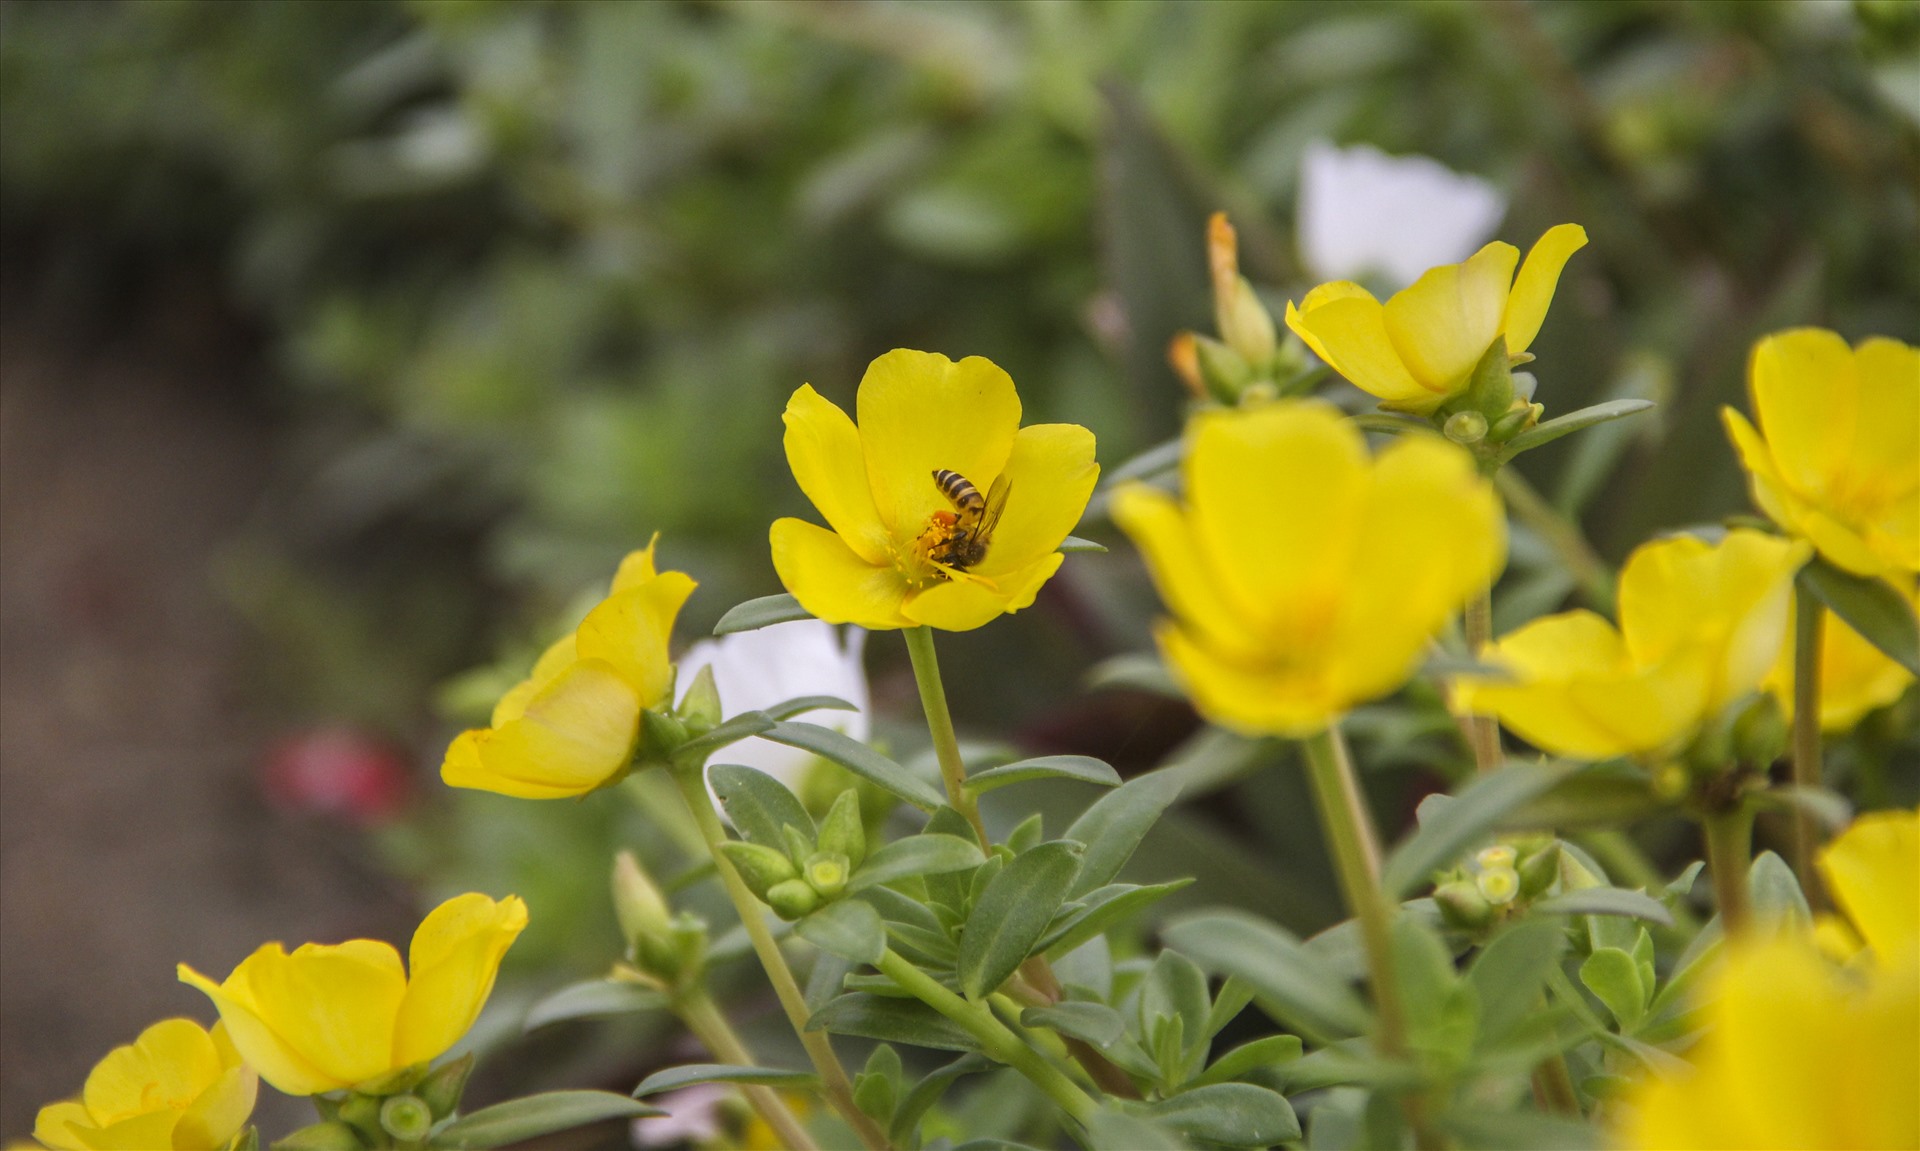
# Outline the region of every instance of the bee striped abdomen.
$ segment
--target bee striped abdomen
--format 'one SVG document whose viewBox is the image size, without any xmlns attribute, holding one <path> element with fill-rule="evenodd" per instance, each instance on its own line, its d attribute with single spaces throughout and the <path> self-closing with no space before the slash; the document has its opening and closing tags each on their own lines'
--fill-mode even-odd
<svg viewBox="0 0 1920 1151">
<path fill-rule="evenodd" d="M 936 469 L 932 475 L 936 485 L 955 507 L 964 511 L 976 511 L 984 507 L 985 499 L 975 485 L 958 472 L 945 469 Z"/>
</svg>

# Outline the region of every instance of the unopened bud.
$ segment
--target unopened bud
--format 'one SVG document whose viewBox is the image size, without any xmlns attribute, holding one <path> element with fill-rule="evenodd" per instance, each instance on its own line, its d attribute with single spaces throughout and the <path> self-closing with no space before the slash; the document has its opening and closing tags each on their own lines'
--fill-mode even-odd
<svg viewBox="0 0 1920 1151">
<path fill-rule="evenodd" d="M 745 883 L 759 898 L 768 899 L 769 890 L 776 885 L 794 879 L 798 872 L 791 859 L 784 853 L 761 844 L 741 841 L 730 841 L 720 845 L 721 852 L 738 872 Z"/>
<path fill-rule="evenodd" d="M 700 669 L 682 697 L 676 712 L 691 736 L 704 735 L 722 722 L 722 705 L 715 683 L 712 666 L 708 664 Z"/>
<path fill-rule="evenodd" d="M 1223 212 L 1217 212 L 1210 218 L 1208 232 L 1209 264 L 1215 300 L 1216 322 L 1221 338 L 1257 370 L 1268 366 L 1277 348 L 1277 334 L 1274 320 L 1251 286 L 1239 272 L 1237 253 L 1237 235 Z"/>
<path fill-rule="evenodd" d="M 380 1125 L 396 1139 L 405 1142 L 417 1142 L 424 1139 L 431 1130 L 434 1120 L 428 1103 L 410 1093 L 388 1097 L 380 1107 Z"/>
<path fill-rule="evenodd" d="M 1772 693 L 1760 693 L 1740 713 L 1734 722 L 1732 733 L 1734 757 L 1739 762 L 1760 766 L 1771 764 L 1785 752 L 1789 732 L 1788 721 L 1778 701 Z"/>
<path fill-rule="evenodd" d="M 646 938 L 660 935 L 666 931 L 671 913 L 666 901 L 643 870 L 632 852 L 624 850 L 616 853 L 612 874 L 613 899 L 617 918 L 624 937 L 630 944 Z"/>
<path fill-rule="evenodd" d="M 1532 403 L 1537 387 L 1537 378 L 1533 373 L 1516 371 L 1511 373 L 1511 384 L 1515 398 L 1523 403 Z M 1534 359 L 1529 353 L 1521 357 L 1510 357 L 1509 363 L 1515 365 Z"/>
<path fill-rule="evenodd" d="M 326 1121 L 298 1129 L 274 1142 L 272 1146 L 277 1151 L 362 1151 L 365 1146 L 355 1128 L 342 1121 Z"/>
<path fill-rule="evenodd" d="M 1213 398 L 1225 403 L 1235 403 L 1254 377 L 1253 369 L 1241 354 L 1225 343 L 1205 336 L 1196 336 L 1195 350 L 1203 381 L 1209 393 Z"/>
<path fill-rule="evenodd" d="M 418 1085 L 415 1094 L 426 1102 L 435 1118 L 443 1118 L 451 1114 L 458 1108 L 467 1082 L 475 1063 L 475 1054 L 468 1054 L 437 1068 Z"/>
<path fill-rule="evenodd" d="M 766 894 L 766 902 L 783 920 L 796 920 L 810 913 L 819 904 L 819 894 L 804 880 L 796 878 L 773 885 Z"/>
<path fill-rule="evenodd" d="M 1683 797 L 1688 793 L 1691 783 L 1690 775 L 1685 765 L 1679 762 L 1668 762 L 1655 769 L 1652 774 L 1652 789 L 1656 796 L 1667 801 L 1674 801 Z"/>
<path fill-rule="evenodd" d="M 1500 906 L 1511 902 L 1519 894 L 1520 882 L 1518 873 L 1510 866 L 1482 871 L 1475 879 L 1475 885 L 1479 893 L 1492 905 Z"/>
<path fill-rule="evenodd" d="M 814 855 L 805 864 L 804 876 L 810 886 L 823 897 L 830 899 L 845 889 L 849 878 L 850 870 L 847 857 L 843 854 L 822 852 Z"/>
<path fill-rule="evenodd" d="M 1480 868 L 1485 869 L 1511 868 L 1516 861 L 1516 851 L 1510 846 L 1502 844 L 1486 847 L 1476 854 L 1475 861 Z"/>
<path fill-rule="evenodd" d="M 856 789 L 848 788 L 840 793 L 821 822 L 816 840 L 818 850 L 825 853 L 838 853 L 845 856 L 850 867 L 857 867 L 866 857 L 865 831 L 860 809 L 859 794 Z"/>
<path fill-rule="evenodd" d="M 338 1110 L 339 1119 L 372 1140 L 379 1141 L 383 1139 L 379 1118 L 380 1101 L 377 1097 L 355 1092 L 342 1101 Z"/>
<path fill-rule="evenodd" d="M 1525 857 L 1518 865 L 1521 882 L 1521 894 L 1528 898 L 1534 898 L 1544 893 L 1559 875 L 1559 846 L 1557 841 Z"/>
<path fill-rule="evenodd" d="M 1492 911 L 1491 906 L 1472 884 L 1459 879 L 1441 885 L 1434 893 L 1434 899 L 1444 918 L 1455 926 L 1467 929 L 1475 929 L 1485 926 L 1490 920 Z"/>
<path fill-rule="evenodd" d="M 1534 425 L 1544 411 L 1544 406 L 1536 403 L 1511 408 L 1504 415 L 1495 420 L 1489 430 L 1489 438 L 1498 443 L 1505 443 Z"/>
<path fill-rule="evenodd" d="M 1489 427 L 1486 417 L 1477 411 L 1469 409 L 1455 413 L 1446 420 L 1444 427 L 1444 433 L 1448 439 L 1463 445 L 1470 445 L 1480 442 L 1487 434 Z"/>
<path fill-rule="evenodd" d="M 1169 342 L 1167 350 L 1167 362 L 1193 399 L 1203 401 L 1209 398 L 1208 388 L 1202 375 L 1195 333 L 1181 330 Z"/>
</svg>

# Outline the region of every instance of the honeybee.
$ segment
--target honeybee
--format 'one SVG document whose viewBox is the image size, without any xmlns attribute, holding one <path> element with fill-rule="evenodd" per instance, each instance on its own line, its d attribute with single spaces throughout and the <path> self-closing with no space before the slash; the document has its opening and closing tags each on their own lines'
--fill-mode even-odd
<svg viewBox="0 0 1920 1151">
<path fill-rule="evenodd" d="M 990 545 L 992 535 L 1003 513 L 1010 490 L 1010 479 L 1004 474 L 995 480 L 984 498 L 975 485 L 956 471 L 940 469 L 932 472 L 934 483 L 957 511 L 936 513 L 939 517 L 949 517 L 947 536 L 930 551 L 929 556 L 934 562 L 962 572 L 983 560 Z"/>
</svg>

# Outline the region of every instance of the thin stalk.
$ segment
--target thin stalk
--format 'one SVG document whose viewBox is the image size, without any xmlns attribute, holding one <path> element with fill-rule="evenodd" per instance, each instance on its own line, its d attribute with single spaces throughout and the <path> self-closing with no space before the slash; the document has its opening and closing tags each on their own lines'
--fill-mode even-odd
<svg viewBox="0 0 1920 1151">
<path fill-rule="evenodd" d="M 1495 475 L 1495 483 L 1507 507 L 1519 521 L 1531 528 L 1554 552 L 1561 564 L 1573 578 L 1582 598 L 1596 611 L 1612 615 L 1615 603 L 1615 580 L 1611 569 L 1586 540 L 1576 524 L 1546 501 L 1518 470 L 1506 466 Z"/>
<path fill-rule="evenodd" d="M 1825 605 L 1803 585 L 1796 583 L 1793 664 L 1793 690 L 1794 710 L 1791 734 L 1791 779 L 1797 787 L 1815 787 L 1821 785 L 1823 774 L 1820 717 L 1820 659 L 1825 621 Z M 1797 807 L 1793 815 L 1789 863 L 1810 901 L 1817 901 L 1818 880 L 1810 863 L 1817 832 L 1810 817 Z"/>
<path fill-rule="evenodd" d="M 1483 773 L 1497 769 L 1501 760 L 1501 744 L 1497 720 L 1491 715 L 1468 714 L 1463 721 L 1477 769 Z M 1492 638 L 1492 611 L 1491 586 L 1483 589 L 1466 604 L 1463 615 L 1463 627 L 1469 655 L 1476 660 Z"/>
<path fill-rule="evenodd" d="M 756 1066 L 755 1060 L 726 1018 L 703 987 L 697 986 L 681 994 L 676 1004 L 677 1011 L 684 1023 L 720 1061 L 738 1066 Z M 742 1093 L 790 1151 L 817 1151 L 817 1144 L 776 1091 L 762 1085 L 742 1085 Z"/>
<path fill-rule="evenodd" d="M 1347 905 L 1360 924 L 1377 1017 L 1376 1046 L 1384 1057 L 1397 1061 L 1407 1057 L 1405 1014 L 1393 962 L 1391 934 L 1392 908 L 1380 884 L 1381 855 L 1374 826 L 1338 725 L 1331 725 L 1304 741 L 1310 784 Z M 1443 1145 L 1427 1125 L 1424 1099 L 1408 1093 L 1400 1101 L 1420 1151 Z"/>
<path fill-rule="evenodd" d="M 903 631 L 950 806 L 963 815 L 973 828 L 983 849 L 990 849 L 991 845 L 979 813 L 977 801 L 965 786 L 966 772 L 943 687 L 931 628 L 923 626 Z"/>
<path fill-rule="evenodd" d="M 1546 1111 L 1579 1118 L 1582 1112 L 1570 1072 L 1563 1056 L 1557 1053 L 1537 1065 L 1532 1077 L 1533 1092 L 1537 1105 Z"/>
<path fill-rule="evenodd" d="M 1098 1109 L 1098 1103 L 1060 1070 L 1017 1037 L 993 1013 L 987 1005 L 965 1000 L 888 948 L 875 966 L 903 989 L 973 1035 L 990 1057 L 1021 1072 L 1074 1120 L 1084 1127 Z"/>
<path fill-rule="evenodd" d="M 1724 933 L 1730 938 L 1744 933 L 1752 919 L 1746 877 L 1750 862 L 1752 829 L 1754 814 L 1747 804 L 1737 802 L 1731 809 L 1708 814 L 1703 819 L 1708 864 Z"/>
<path fill-rule="evenodd" d="M 762 907 L 718 846 L 727 837 L 707 793 L 699 764 L 672 768 L 672 775 L 700 831 L 724 885 L 777 996 L 810 1059 L 832 1106 L 872 1151 L 890 1151 L 891 1145 L 884 1131 L 854 1104 L 850 1080 L 824 1033 L 805 1029 L 810 1013 L 801 990 L 766 923 Z"/>
</svg>

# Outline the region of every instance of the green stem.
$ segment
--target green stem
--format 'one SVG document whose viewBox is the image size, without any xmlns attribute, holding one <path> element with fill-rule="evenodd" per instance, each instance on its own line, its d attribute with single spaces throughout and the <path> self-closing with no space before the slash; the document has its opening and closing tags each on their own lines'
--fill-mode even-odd
<svg viewBox="0 0 1920 1151">
<path fill-rule="evenodd" d="M 1098 1108 L 1097 1103 L 1060 1070 L 1017 1037 L 994 1014 L 986 1004 L 967 1001 L 888 948 L 875 966 L 903 989 L 967 1031 L 979 1041 L 986 1055 L 1023 1073 L 1078 1124 L 1087 1125 Z"/>
<path fill-rule="evenodd" d="M 805 1028 L 811 1014 L 798 983 L 767 926 L 763 908 L 718 847 L 727 838 L 704 785 L 702 766 L 676 764 L 671 773 L 700 831 L 724 885 L 777 996 L 810 1059 L 832 1106 L 872 1151 L 889 1151 L 891 1145 L 884 1131 L 854 1104 L 850 1080 L 824 1033 Z"/>
<path fill-rule="evenodd" d="M 1751 837 L 1754 814 L 1749 806 L 1736 800 L 1735 805 L 1728 810 L 1710 813 L 1703 818 L 1708 863 L 1724 934 L 1730 938 L 1745 933 L 1751 918 L 1747 881 L 1751 850 Z"/>
<path fill-rule="evenodd" d="M 1500 470 L 1495 477 L 1496 485 L 1508 508 L 1518 520 L 1530 528 L 1550 547 L 1574 581 L 1582 597 L 1595 610 L 1611 616 L 1615 602 L 1615 580 L 1610 567 L 1591 546 L 1575 524 L 1546 501 L 1516 468 L 1508 467 Z"/>
<path fill-rule="evenodd" d="M 1579 1101 L 1565 1058 L 1557 1053 L 1539 1063 L 1534 1072 L 1532 1080 L 1536 1102 L 1543 1109 L 1554 1113 L 1576 1117 L 1583 1115 Z"/>
<path fill-rule="evenodd" d="M 1795 624 L 1793 658 L 1793 691 L 1794 709 L 1791 734 L 1791 779 L 1797 787 L 1820 787 L 1823 775 L 1820 716 L 1822 635 L 1825 624 L 1825 605 L 1804 586 L 1797 583 L 1795 597 Z M 1811 865 L 1811 856 L 1817 832 L 1810 817 L 1797 807 L 1792 819 L 1790 865 L 1811 903 L 1819 901 L 1817 877 Z"/>
<path fill-rule="evenodd" d="M 935 651 L 932 629 L 924 626 L 903 630 L 922 704 L 927 720 L 950 806 L 963 815 L 974 829 L 983 849 L 989 849 L 991 845 L 979 813 L 976 799 L 966 787 L 966 772 L 945 694 Z"/>
<path fill-rule="evenodd" d="M 1483 773 L 1495 770 L 1501 762 L 1501 744 L 1497 720 L 1491 715 L 1468 714 L 1464 718 L 1465 729 L 1478 771 Z M 1491 586 L 1481 589 L 1466 605 L 1463 614 L 1463 627 L 1469 655 L 1477 660 L 1492 640 L 1492 611 Z"/>
<path fill-rule="evenodd" d="M 755 1060 L 723 1014 L 703 987 L 697 986 L 681 994 L 676 1004 L 677 1011 L 684 1023 L 720 1061 L 737 1066 L 757 1066 Z M 743 1085 L 741 1089 L 747 1099 L 790 1151 L 817 1151 L 817 1146 L 805 1128 L 775 1091 L 763 1085 Z"/>
</svg>

